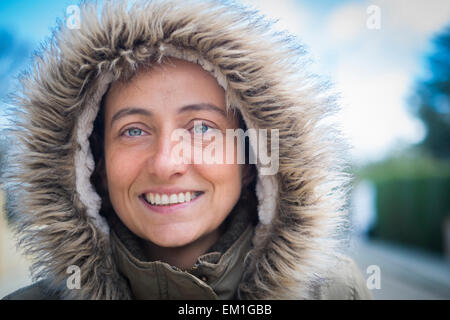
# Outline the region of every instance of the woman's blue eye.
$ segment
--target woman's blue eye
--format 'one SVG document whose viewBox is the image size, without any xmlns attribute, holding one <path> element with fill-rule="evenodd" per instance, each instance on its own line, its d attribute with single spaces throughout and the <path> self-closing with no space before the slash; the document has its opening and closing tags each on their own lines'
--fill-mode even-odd
<svg viewBox="0 0 450 320">
<path fill-rule="evenodd" d="M 131 129 L 127 129 L 126 132 L 127 132 L 129 136 L 138 136 L 142 135 L 142 130 L 138 128 L 129 128 Z"/>
<path fill-rule="evenodd" d="M 199 126 L 194 126 L 194 133 L 201 134 L 206 132 L 210 127 L 204 124 L 203 124 Z M 197 129 L 198 128 L 200 129 Z"/>
</svg>

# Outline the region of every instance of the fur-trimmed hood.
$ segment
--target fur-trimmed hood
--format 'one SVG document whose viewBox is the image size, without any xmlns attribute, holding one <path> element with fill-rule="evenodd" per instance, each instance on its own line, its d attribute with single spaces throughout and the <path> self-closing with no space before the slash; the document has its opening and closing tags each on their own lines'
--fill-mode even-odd
<svg viewBox="0 0 450 320">
<path fill-rule="evenodd" d="M 4 187 L 8 193 L 7 209 L 25 252 L 34 257 L 33 273 L 35 279 L 51 279 L 53 288 L 61 289 L 65 298 L 116 299 L 129 297 L 111 254 L 108 223 L 99 214 L 101 200 L 89 180 L 95 165 L 88 141 L 101 99 L 111 82 L 134 73 L 141 66 L 158 62 L 165 56 L 173 56 L 197 63 L 212 74 L 226 91 L 227 107 L 239 109 L 248 129 L 279 129 L 278 170 L 274 175 L 262 174 L 264 169 L 259 161 L 256 189 L 259 220 L 253 240 L 253 247 L 246 260 L 248 264 L 239 291 L 242 298 L 269 299 L 309 299 L 334 267 L 339 240 L 337 236 L 344 226 L 345 212 L 346 175 L 342 173 L 341 143 L 330 122 L 322 121 L 335 110 L 335 100 L 325 85 L 307 72 L 305 54 L 295 38 L 273 30 L 273 26 L 258 14 L 238 5 L 216 1 L 134 1 L 132 5 L 124 1 L 104 1 L 103 5 L 82 4 L 80 29 L 71 29 L 61 24 L 53 38 L 36 58 L 33 69 L 22 76 L 23 92 L 17 96 L 16 108 L 11 117 L 13 125 L 8 133 L 12 141 L 4 172 Z M 77 265 L 84 271 L 81 290 L 64 290 L 68 265 Z"/>
</svg>

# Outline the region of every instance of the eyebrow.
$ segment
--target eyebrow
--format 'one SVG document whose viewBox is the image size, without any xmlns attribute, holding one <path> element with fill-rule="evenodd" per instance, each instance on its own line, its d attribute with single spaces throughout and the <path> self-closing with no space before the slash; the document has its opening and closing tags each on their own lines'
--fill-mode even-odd
<svg viewBox="0 0 450 320">
<path fill-rule="evenodd" d="M 227 118 L 226 112 L 222 109 L 212 104 L 206 103 L 200 103 L 198 104 L 194 104 L 186 105 L 180 108 L 177 113 L 179 114 L 191 111 L 197 111 L 201 110 L 212 111 L 218 113 L 225 118 Z M 149 117 L 154 117 L 154 113 L 151 111 L 143 108 L 135 107 L 129 107 L 121 110 L 114 114 L 111 120 L 110 126 L 112 126 L 113 122 L 117 120 L 126 116 L 133 115 L 143 115 Z"/>
<path fill-rule="evenodd" d="M 226 118 L 227 118 L 227 116 L 226 112 L 222 109 L 212 104 L 206 103 L 202 103 L 198 104 L 192 104 L 184 106 L 178 110 L 177 114 L 190 111 L 198 111 L 200 110 L 213 111 L 220 114 L 222 116 Z"/>
<path fill-rule="evenodd" d="M 110 125 L 112 128 L 113 123 L 121 118 L 125 117 L 126 116 L 139 114 L 137 115 L 144 115 L 150 117 L 154 116 L 152 112 L 146 109 L 134 107 L 129 107 L 121 110 L 114 114 L 111 120 Z"/>
</svg>

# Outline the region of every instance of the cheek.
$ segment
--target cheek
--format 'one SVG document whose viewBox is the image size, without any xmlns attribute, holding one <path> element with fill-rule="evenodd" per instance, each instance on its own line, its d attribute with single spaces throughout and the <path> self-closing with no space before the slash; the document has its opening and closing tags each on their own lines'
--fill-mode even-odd
<svg viewBox="0 0 450 320">
<path fill-rule="evenodd" d="M 106 150 L 105 158 L 106 162 L 106 175 L 108 186 L 110 192 L 116 192 L 119 187 L 121 189 L 129 187 L 131 182 L 137 177 L 139 170 L 142 165 L 138 160 L 143 158 L 134 152 L 130 152 L 128 149 L 126 153 L 125 151 L 118 149 L 112 150 Z"/>
<path fill-rule="evenodd" d="M 203 178 L 207 180 L 212 184 L 217 197 L 228 196 L 236 196 L 240 193 L 242 181 L 242 165 L 234 164 L 220 164 L 208 165 L 196 165 L 196 170 L 200 173 Z"/>
</svg>

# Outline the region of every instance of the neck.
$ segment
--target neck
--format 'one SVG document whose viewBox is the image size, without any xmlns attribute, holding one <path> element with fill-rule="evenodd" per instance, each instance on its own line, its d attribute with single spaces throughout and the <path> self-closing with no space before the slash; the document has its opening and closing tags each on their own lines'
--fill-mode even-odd
<svg viewBox="0 0 450 320">
<path fill-rule="evenodd" d="M 220 227 L 214 231 L 184 246 L 178 247 L 162 247 L 148 241 L 145 244 L 145 249 L 150 260 L 151 261 L 162 261 L 184 270 L 192 268 L 197 261 L 198 257 L 205 253 L 220 237 Z"/>
</svg>

